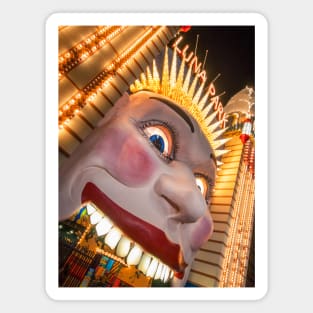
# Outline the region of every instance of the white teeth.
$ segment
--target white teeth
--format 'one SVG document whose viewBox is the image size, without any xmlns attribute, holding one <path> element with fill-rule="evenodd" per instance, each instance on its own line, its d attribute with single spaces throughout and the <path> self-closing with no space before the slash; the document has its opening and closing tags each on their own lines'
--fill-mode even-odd
<svg viewBox="0 0 313 313">
<path fill-rule="evenodd" d="M 95 211 L 90 217 L 90 223 L 93 225 L 97 224 L 102 218 L 102 215 L 97 211 Z"/>
<path fill-rule="evenodd" d="M 136 245 L 134 245 L 134 246 L 130 252 L 127 258 L 126 263 L 129 265 L 137 265 L 140 261 L 143 251 Z"/>
<path fill-rule="evenodd" d="M 161 263 L 159 263 L 156 273 L 154 277 L 154 279 L 160 279 L 162 272 L 163 268 L 163 264 Z"/>
<path fill-rule="evenodd" d="M 164 279 L 164 277 L 166 270 L 166 266 L 164 266 L 162 270 L 162 272 L 160 276 L 160 278 L 163 282 Z"/>
<path fill-rule="evenodd" d="M 158 263 L 157 259 L 153 259 L 147 271 L 146 276 L 154 277 L 154 275 L 157 269 L 159 261 Z"/>
<path fill-rule="evenodd" d="M 113 228 L 108 234 L 105 238 L 105 242 L 111 249 L 115 249 L 118 243 L 121 238 L 121 233 L 117 228 Z"/>
<path fill-rule="evenodd" d="M 122 237 L 122 239 L 120 240 L 116 250 L 116 254 L 120 257 L 125 257 L 128 253 L 130 249 L 131 243 L 131 241 L 126 237 Z"/>
<path fill-rule="evenodd" d="M 170 270 L 166 265 L 165 268 L 164 274 L 162 279 L 165 284 L 167 282 L 169 278 Z"/>
<path fill-rule="evenodd" d="M 165 283 L 174 276 L 174 272 L 167 266 L 161 262 L 156 258 L 145 252 L 139 246 L 122 234 L 120 230 L 112 225 L 113 224 L 109 218 L 103 215 L 103 213 L 98 211 L 96 207 L 92 203 L 87 203 L 87 212 L 90 217 L 90 224 L 95 225 L 96 231 L 98 236 L 106 235 L 104 241 L 112 250 L 116 249 L 114 254 L 118 257 L 126 259 L 127 265 L 133 265 L 144 274 L 154 279 L 159 279 Z"/>
<path fill-rule="evenodd" d="M 145 275 L 149 267 L 151 260 L 151 256 L 146 253 L 144 253 L 138 266 L 138 269 L 144 273 Z"/>
<path fill-rule="evenodd" d="M 86 208 L 87 206 L 87 211 L 88 215 L 90 215 L 96 211 L 95 207 L 90 203 L 87 203 Z"/>
<path fill-rule="evenodd" d="M 172 279 L 174 275 L 174 272 L 172 270 L 170 273 L 169 279 Z"/>
<path fill-rule="evenodd" d="M 108 218 L 104 217 L 96 226 L 96 230 L 99 237 L 100 236 L 107 234 L 112 227 L 113 225 Z"/>
</svg>

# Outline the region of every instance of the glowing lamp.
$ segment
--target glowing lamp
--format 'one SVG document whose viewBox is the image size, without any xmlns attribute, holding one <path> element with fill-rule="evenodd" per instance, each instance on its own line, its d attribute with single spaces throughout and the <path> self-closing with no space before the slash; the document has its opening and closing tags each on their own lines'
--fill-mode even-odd
<svg viewBox="0 0 313 313">
<path fill-rule="evenodd" d="M 249 139 L 251 134 L 252 126 L 252 122 L 250 118 L 247 118 L 244 122 L 241 135 L 240 134 L 240 138 L 243 144 L 245 144 Z"/>
</svg>

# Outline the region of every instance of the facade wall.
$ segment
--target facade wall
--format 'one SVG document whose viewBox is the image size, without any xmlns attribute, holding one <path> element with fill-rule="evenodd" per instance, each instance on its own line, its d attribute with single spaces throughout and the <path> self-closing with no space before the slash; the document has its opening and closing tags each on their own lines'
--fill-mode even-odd
<svg viewBox="0 0 313 313">
<path fill-rule="evenodd" d="M 60 63 L 59 80 L 59 164 L 63 162 L 90 133 L 122 94 L 128 90 L 129 86 L 162 50 L 173 37 L 177 31 L 178 27 L 154 26 L 119 26 L 77 27 L 67 26 L 59 29 L 59 59 Z"/>
<path fill-rule="evenodd" d="M 196 255 L 188 281 L 197 286 L 208 287 L 244 287 L 246 279 L 253 225 L 254 207 L 254 180 L 244 160 L 243 154 L 244 150 L 244 146 L 239 138 L 240 132 L 232 133 L 233 138 L 225 145 L 225 149 L 230 150 L 222 159 L 223 164 L 218 172 L 217 179 L 214 192 L 212 197 L 211 212 L 214 222 L 214 233 L 210 240 L 203 245 Z"/>
</svg>

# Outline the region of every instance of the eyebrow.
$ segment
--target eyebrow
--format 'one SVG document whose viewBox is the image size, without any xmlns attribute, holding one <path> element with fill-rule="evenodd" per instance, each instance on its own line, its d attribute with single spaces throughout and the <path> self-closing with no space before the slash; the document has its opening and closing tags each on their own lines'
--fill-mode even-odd
<svg viewBox="0 0 313 313">
<path fill-rule="evenodd" d="M 187 115 L 185 111 L 184 111 L 180 108 L 174 103 L 170 101 L 166 100 L 168 99 L 164 99 L 157 97 L 149 97 L 150 99 L 154 99 L 164 103 L 165 104 L 179 115 L 183 118 L 190 128 L 192 133 L 194 133 L 194 126 L 191 120 L 188 115 Z"/>
</svg>

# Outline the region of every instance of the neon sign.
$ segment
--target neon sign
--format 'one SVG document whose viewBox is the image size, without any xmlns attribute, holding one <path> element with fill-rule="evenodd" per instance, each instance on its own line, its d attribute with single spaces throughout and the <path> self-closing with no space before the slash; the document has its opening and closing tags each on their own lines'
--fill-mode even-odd
<svg viewBox="0 0 313 313">
<path fill-rule="evenodd" d="M 180 36 L 173 44 L 172 47 L 186 64 L 191 68 L 194 74 L 198 76 L 202 84 L 207 80 L 207 74 L 205 70 L 201 69 L 202 63 L 198 61 L 198 57 L 192 51 L 188 53 L 189 45 L 185 45 L 182 49 L 178 46 L 184 37 Z M 215 95 L 216 91 L 213 82 L 208 86 L 206 93 L 209 96 L 211 96 L 211 100 L 210 104 L 213 103 L 213 107 L 214 111 L 217 111 L 217 118 L 221 123 L 221 127 L 224 128 L 227 121 L 225 112 L 224 112 L 222 103 L 220 100 L 218 95 Z"/>
</svg>

